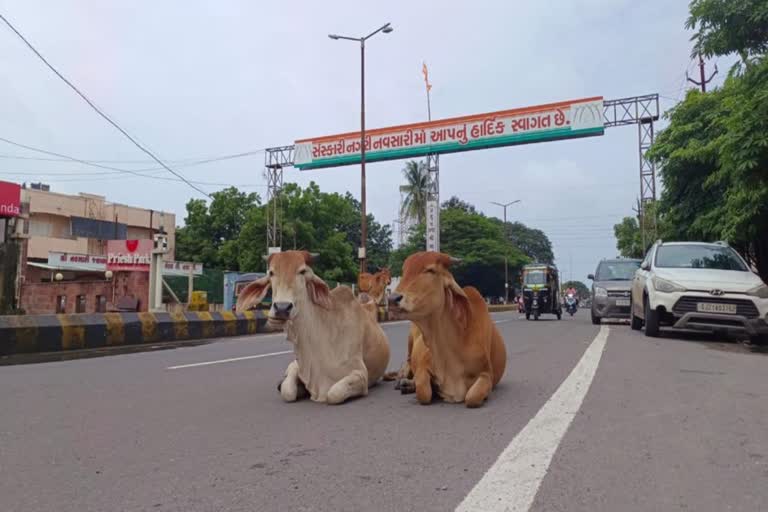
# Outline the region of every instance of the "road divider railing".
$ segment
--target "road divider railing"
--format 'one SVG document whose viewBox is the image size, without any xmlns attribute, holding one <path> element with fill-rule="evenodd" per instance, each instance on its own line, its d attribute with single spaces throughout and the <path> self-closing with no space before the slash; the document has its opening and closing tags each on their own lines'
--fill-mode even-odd
<svg viewBox="0 0 768 512">
<path fill-rule="evenodd" d="M 0 355 L 48 352 L 113 347 L 129 345 L 193 340 L 254 334 L 267 331 L 265 314 L 258 310 L 243 313 L 223 312 L 131 313 L 107 313 L 0 316 Z"/>
</svg>

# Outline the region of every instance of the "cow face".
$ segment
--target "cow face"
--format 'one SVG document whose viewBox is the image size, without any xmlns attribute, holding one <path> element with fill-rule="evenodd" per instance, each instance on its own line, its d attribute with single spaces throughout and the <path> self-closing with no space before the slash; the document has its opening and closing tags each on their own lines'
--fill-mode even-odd
<svg viewBox="0 0 768 512">
<path fill-rule="evenodd" d="M 285 321 L 294 319 L 305 308 L 311 303 L 326 308 L 330 308 L 330 298 L 328 286 L 315 274 L 310 266 L 315 256 L 305 251 L 287 251 L 274 254 L 269 257 L 267 265 L 268 269 L 267 276 L 251 283 L 244 288 L 239 295 L 236 308 L 238 312 L 244 311 L 261 302 L 270 287 L 272 288 L 272 305 L 269 312 L 268 321 L 271 325 L 276 326 L 282 325 Z"/>
<path fill-rule="evenodd" d="M 452 263 L 459 261 L 446 254 L 434 252 L 419 252 L 408 257 L 405 261 L 403 267 L 403 274 L 395 292 L 389 298 L 391 307 L 397 309 L 408 319 L 415 320 L 427 317 L 442 310 L 446 307 L 457 314 L 464 310 L 467 298 L 465 293 L 456 282 L 448 269 Z"/>
</svg>

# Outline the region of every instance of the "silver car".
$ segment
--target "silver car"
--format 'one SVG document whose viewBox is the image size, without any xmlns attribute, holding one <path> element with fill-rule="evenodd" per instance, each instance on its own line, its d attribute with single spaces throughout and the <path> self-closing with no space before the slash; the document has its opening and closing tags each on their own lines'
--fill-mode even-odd
<svg viewBox="0 0 768 512">
<path fill-rule="evenodd" d="M 592 288 L 592 295 L 591 316 L 593 324 L 600 324 L 603 318 L 619 318 L 626 319 L 630 317 L 630 300 L 632 281 L 636 272 L 640 266 L 641 261 L 637 259 L 613 259 L 600 261 L 595 274 L 591 274 L 587 277 L 593 281 Z"/>
</svg>

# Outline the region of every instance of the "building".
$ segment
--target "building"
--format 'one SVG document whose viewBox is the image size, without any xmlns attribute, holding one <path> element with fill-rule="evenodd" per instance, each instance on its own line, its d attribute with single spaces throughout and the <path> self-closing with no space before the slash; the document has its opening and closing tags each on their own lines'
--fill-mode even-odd
<svg viewBox="0 0 768 512">
<path fill-rule="evenodd" d="M 15 225 L 15 238 L 21 241 L 16 302 L 27 314 L 104 312 L 125 298 L 135 298 L 139 311 L 146 311 L 149 285 L 148 273 L 137 271 L 104 272 L 108 240 L 134 240 L 151 239 L 155 233 L 164 230 L 168 237 L 168 252 L 164 259 L 173 262 L 175 247 L 175 214 L 107 202 L 106 197 L 89 194 L 70 195 L 53 192 L 46 186 L 35 184 L 21 189 L 21 214 Z"/>
</svg>

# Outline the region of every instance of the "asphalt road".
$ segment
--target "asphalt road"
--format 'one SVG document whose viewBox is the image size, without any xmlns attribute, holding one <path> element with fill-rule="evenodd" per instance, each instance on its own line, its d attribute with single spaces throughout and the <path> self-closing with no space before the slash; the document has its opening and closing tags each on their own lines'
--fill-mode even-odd
<svg viewBox="0 0 768 512">
<path fill-rule="evenodd" d="M 635 510 L 768 511 L 768 357 L 708 336 L 665 337 L 651 341 L 624 325 L 592 326 L 585 311 L 573 317 L 528 322 L 511 313 L 493 315 L 508 345 L 508 372 L 483 408 L 473 410 L 454 404 L 418 405 L 413 395 L 401 396 L 389 382 L 372 389 L 369 396 L 340 406 L 282 402 L 275 387 L 292 355 L 281 334 L 224 340 L 197 346 L 86 359 L 0 367 L 0 511 L 380 511 L 519 510 L 550 511 L 631 511 Z M 404 359 L 407 323 L 387 324 L 394 368 Z"/>
</svg>

